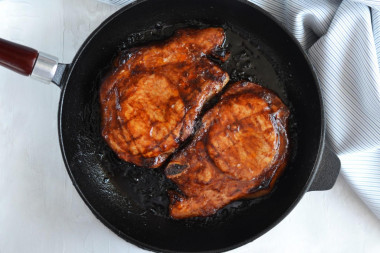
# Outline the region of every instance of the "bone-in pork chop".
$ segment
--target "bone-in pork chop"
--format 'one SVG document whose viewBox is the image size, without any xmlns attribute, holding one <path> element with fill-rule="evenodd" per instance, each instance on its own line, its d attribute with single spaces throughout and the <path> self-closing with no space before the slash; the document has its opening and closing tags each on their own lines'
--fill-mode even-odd
<svg viewBox="0 0 380 253">
<path fill-rule="evenodd" d="M 204 104 L 224 87 L 229 79 L 228 74 L 206 57 L 210 55 L 218 57 L 215 53 L 224 43 L 225 37 L 223 28 L 187 29 L 179 30 L 168 40 L 146 46 L 131 49 L 119 56 L 116 62 L 118 67 L 103 81 L 100 92 L 100 99 L 102 118 L 102 135 L 109 145 L 121 159 L 142 166 L 155 168 L 160 166 L 193 131 L 194 123 Z"/>
<path fill-rule="evenodd" d="M 205 114 L 202 120 L 202 127 L 197 131 L 193 140 L 187 147 L 175 155 L 164 171 L 166 176 L 176 183 L 182 193 L 170 191 L 171 204 L 169 209 L 172 217 L 178 219 L 199 216 L 209 216 L 232 201 L 243 198 L 256 197 L 267 193 L 272 189 L 276 179 L 286 165 L 288 147 L 287 124 L 289 113 L 288 109 L 274 93 L 256 84 L 247 82 L 239 82 L 232 85 L 213 108 Z"/>
</svg>

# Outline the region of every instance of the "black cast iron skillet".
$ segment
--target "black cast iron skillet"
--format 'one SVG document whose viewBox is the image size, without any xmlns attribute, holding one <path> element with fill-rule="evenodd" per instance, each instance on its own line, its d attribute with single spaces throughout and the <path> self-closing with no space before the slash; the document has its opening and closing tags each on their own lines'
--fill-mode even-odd
<svg viewBox="0 0 380 253">
<path fill-rule="evenodd" d="M 78 52 L 71 65 L 59 64 L 53 80 L 62 90 L 58 116 L 59 122 L 59 136 L 63 158 L 74 185 L 89 208 L 107 227 L 126 240 L 145 249 L 168 252 L 197 252 L 226 251 L 254 240 L 280 222 L 297 204 L 305 192 L 312 190 L 326 190 L 332 187 L 338 175 L 340 166 L 338 158 L 326 147 L 324 114 L 320 90 L 315 74 L 305 54 L 292 36 L 267 13 L 245 0 L 143 0 L 130 4 L 111 16 L 90 35 Z M 216 215 L 206 218 L 195 218 L 183 220 L 173 220 L 168 217 L 166 189 L 176 187 L 164 177 L 162 171 L 136 167 L 120 160 L 108 147 L 100 136 L 98 90 L 102 79 L 109 69 L 112 61 L 119 51 L 138 45 L 167 38 L 177 29 L 185 27 L 203 27 L 220 26 L 225 28 L 227 35 L 225 50 L 231 52 L 230 60 L 221 66 L 230 73 L 232 81 L 247 79 L 258 83 L 275 91 L 291 110 L 290 128 L 291 152 L 288 166 L 271 194 L 259 199 L 237 201 L 218 211 Z M 0 50 L 1 64 L 25 74 L 30 74 L 38 53 L 32 49 L 18 46 L 2 40 Z"/>
</svg>

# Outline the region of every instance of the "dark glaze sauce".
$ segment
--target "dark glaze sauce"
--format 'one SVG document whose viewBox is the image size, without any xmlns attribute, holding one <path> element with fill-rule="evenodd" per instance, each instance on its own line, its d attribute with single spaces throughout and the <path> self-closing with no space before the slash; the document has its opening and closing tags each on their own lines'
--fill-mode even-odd
<svg viewBox="0 0 380 253">
<path fill-rule="evenodd" d="M 124 51 L 116 61 L 116 70 L 103 81 L 100 90 L 100 95 L 102 110 L 102 132 L 103 136 L 112 149 L 116 151 L 120 158 L 139 166 L 154 168 L 158 168 L 177 147 L 192 134 L 193 127 L 195 120 L 198 116 L 199 110 L 208 99 L 221 90 L 228 81 L 228 74 L 215 65 L 206 55 L 213 55 L 215 49 L 222 46 L 225 39 L 224 30 L 220 28 L 209 28 L 205 29 L 183 29 L 179 30 L 167 40 L 157 42 Z"/>
<path fill-rule="evenodd" d="M 91 132 L 91 142 L 96 143 L 98 148 L 96 155 L 106 176 L 102 179 L 104 184 L 112 184 L 125 199 L 125 208 L 137 215 L 159 216 L 169 219 L 168 211 L 169 201 L 167 191 L 172 189 L 178 190 L 175 184 L 166 178 L 162 169 L 167 165 L 167 161 L 161 168 L 154 169 L 139 167 L 121 160 L 108 146 L 101 136 L 100 121 L 99 88 L 104 78 L 114 66 L 111 61 L 99 74 L 96 78 L 93 92 L 94 96 L 92 101 L 87 105 L 83 116 L 85 121 L 89 122 L 87 131 Z M 224 92 L 231 83 L 241 80 L 248 80 L 259 84 L 274 91 L 288 107 L 292 112 L 292 106 L 286 95 L 284 83 L 291 77 L 286 70 L 279 69 L 276 59 L 272 57 L 275 53 L 258 38 L 250 38 L 240 31 L 227 24 L 222 26 L 226 33 L 226 41 L 218 53 L 223 57 L 226 53 L 230 54 L 229 58 L 224 64 L 217 59 L 212 59 L 220 63 L 221 67 L 229 73 L 231 81 L 225 87 Z M 165 39 L 171 36 L 175 30 L 188 27 L 197 28 L 204 28 L 210 26 L 197 21 L 191 21 L 173 26 L 167 26 L 159 22 L 151 29 L 129 35 L 120 45 L 115 55 L 115 60 L 121 53 L 128 54 L 126 49 Z M 276 185 L 273 191 L 265 196 L 249 200 L 242 200 L 234 201 L 211 216 L 186 219 L 185 226 L 192 226 L 197 225 L 201 226 L 209 224 L 217 225 L 221 221 L 226 221 L 235 214 L 244 210 L 269 197 L 276 189 Z M 289 123 L 290 146 L 292 150 L 290 160 L 296 155 L 296 126 L 291 115 Z M 205 107 L 203 114 L 218 101 L 221 94 L 210 101 Z M 191 141 L 190 137 L 182 146 L 186 145 Z M 199 118 L 195 128 L 200 126 Z"/>
</svg>

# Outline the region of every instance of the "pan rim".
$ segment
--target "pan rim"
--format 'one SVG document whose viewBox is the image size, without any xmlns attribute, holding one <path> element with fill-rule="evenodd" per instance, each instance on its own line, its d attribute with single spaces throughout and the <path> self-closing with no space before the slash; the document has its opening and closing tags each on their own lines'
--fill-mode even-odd
<svg viewBox="0 0 380 253">
<path fill-rule="evenodd" d="M 124 240 L 146 250 L 160 252 L 180 252 L 177 250 L 165 249 L 156 247 L 137 240 L 119 230 L 111 224 L 94 208 L 80 188 L 71 170 L 68 159 L 65 152 L 65 148 L 62 123 L 63 107 L 67 87 L 71 76 L 83 52 L 99 32 L 117 17 L 135 6 L 153 0 L 136 0 L 117 11 L 110 16 L 99 25 L 85 40 L 77 52 L 72 62 L 68 67 L 62 79 L 62 89 L 59 102 L 58 115 L 58 133 L 61 152 L 66 169 L 75 188 L 84 202 L 99 221 L 100 221 L 109 229 Z M 285 26 L 276 19 L 268 12 L 248 0 L 234 0 L 255 9 L 256 11 L 260 12 L 283 30 L 291 41 L 297 46 L 309 68 L 313 78 L 313 82 L 316 87 L 320 104 L 321 122 L 321 126 L 319 146 L 315 162 L 308 179 L 296 199 L 294 199 L 285 212 L 259 233 L 247 239 L 229 246 L 215 249 L 196 252 L 223 252 L 240 247 L 259 238 L 281 222 L 294 208 L 299 202 L 310 187 L 320 166 L 325 145 L 325 116 L 323 99 L 320 84 L 314 68 L 305 52 L 297 40 L 288 30 Z M 181 251 L 184 252 L 194 252 L 196 251 Z"/>
</svg>

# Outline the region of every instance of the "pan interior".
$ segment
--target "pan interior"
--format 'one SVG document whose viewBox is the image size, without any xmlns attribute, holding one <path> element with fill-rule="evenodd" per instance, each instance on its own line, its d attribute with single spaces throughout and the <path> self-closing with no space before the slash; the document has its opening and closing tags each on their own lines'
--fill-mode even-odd
<svg viewBox="0 0 380 253">
<path fill-rule="evenodd" d="M 62 150 L 67 168 L 76 188 L 97 217 L 110 228 L 123 238 L 144 248 L 161 251 L 185 252 L 220 250 L 231 249 L 254 239 L 281 220 L 290 210 L 302 195 L 313 171 L 321 138 L 322 124 L 321 106 L 317 83 L 303 53 L 288 34 L 265 14 L 245 1 L 214 0 L 202 1 L 155 0 L 153 1 L 141 1 L 123 9 L 108 19 L 92 34 L 78 53 L 67 76 L 60 105 L 59 124 Z M 168 201 L 166 190 L 176 186 L 165 178 L 161 169 L 156 170 L 138 167 L 120 160 L 105 143 L 100 134 L 99 85 L 109 69 L 113 59 L 120 51 L 135 46 L 167 38 L 177 29 L 185 27 L 200 27 L 223 26 L 227 35 L 225 49 L 231 53 L 230 59 L 221 66 L 231 75 L 231 82 L 244 79 L 255 82 L 275 91 L 291 110 L 290 128 L 291 154 L 287 168 L 271 194 L 260 199 L 235 201 L 211 217 L 174 220 L 168 217 Z"/>
</svg>

